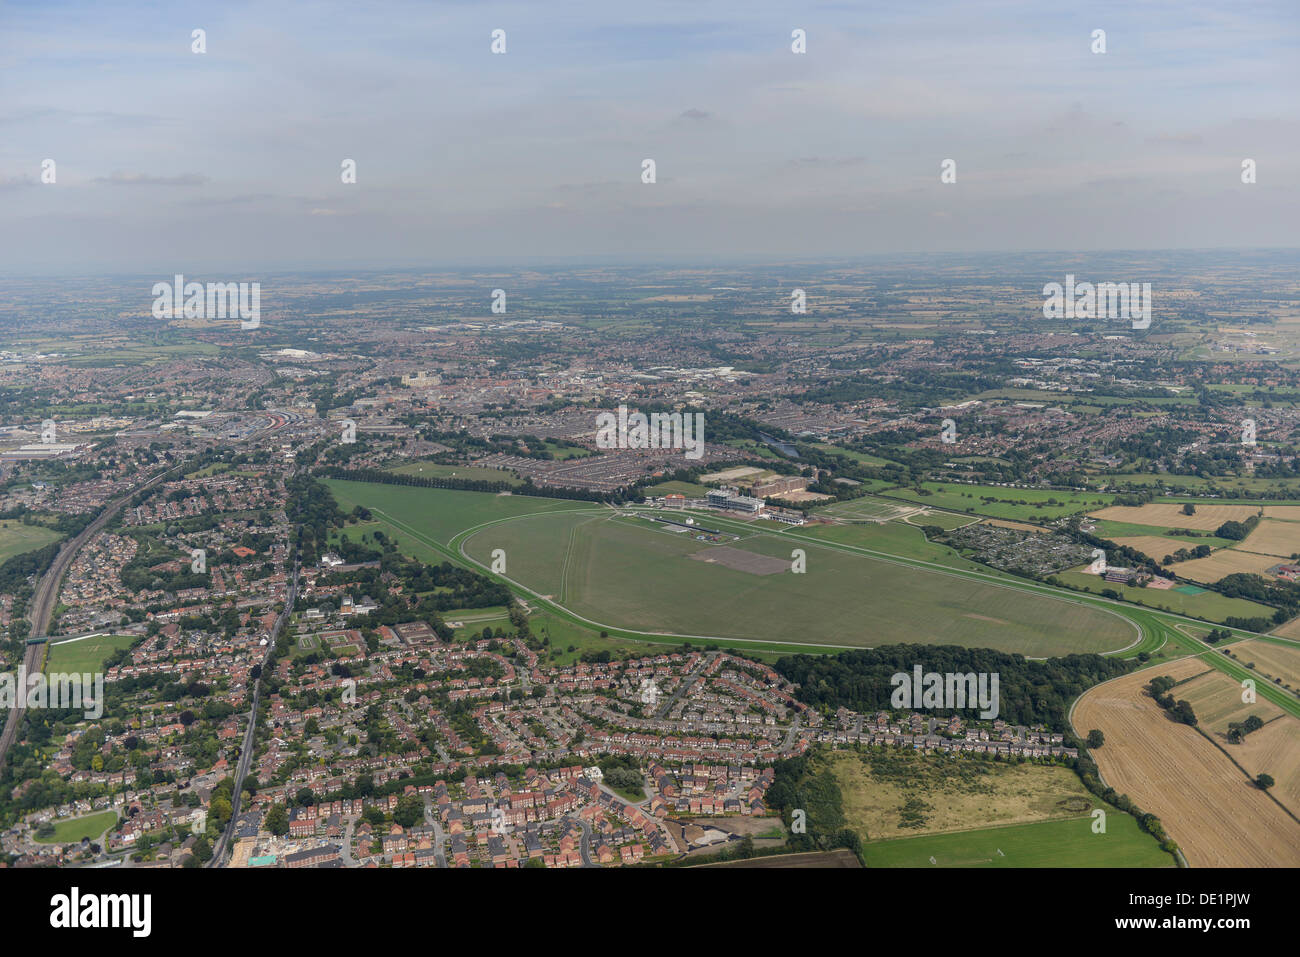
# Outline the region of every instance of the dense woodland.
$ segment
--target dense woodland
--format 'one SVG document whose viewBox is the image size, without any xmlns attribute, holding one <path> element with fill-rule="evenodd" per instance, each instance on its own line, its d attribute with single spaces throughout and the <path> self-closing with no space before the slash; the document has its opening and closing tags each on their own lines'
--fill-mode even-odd
<svg viewBox="0 0 1300 957">
<path fill-rule="evenodd" d="M 970 649 L 961 647 L 898 644 L 829 656 L 797 655 L 782 657 L 774 666 L 780 674 L 799 685 L 796 698 L 814 707 L 832 710 L 841 706 L 861 712 L 891 710 L 892 675 L 901 672 L 910 674 L 917 663 L 927 672 L 952 673 L 995 673 L 999 675 L 1000 718 L 1012 724 L 1042 724 L 1062 732 L 1068 730 L 1066 715 L 1071 701 L 1090 686 L 1125 673 L 1129 668 L 1128 661 L 1091 654 L 1073 655 L 1039 661 L 988 649 Z M 958 714 L 967 719 L 978 720 L 978 707 L 962 709 L 934 709 L 934 715 Z"/>
</svg>

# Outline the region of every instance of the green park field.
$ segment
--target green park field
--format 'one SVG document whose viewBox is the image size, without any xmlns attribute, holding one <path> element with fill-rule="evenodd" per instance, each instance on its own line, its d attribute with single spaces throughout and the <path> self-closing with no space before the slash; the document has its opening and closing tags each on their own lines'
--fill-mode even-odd
<svg viewBox="0 0 1300 957">
<path fill-rule="evenodd" d="M 1174 857 L 1163 851 L 1151 836 L 1141 831 L 1133 816 L 1108 808 L 1105 834 L 1093 833 L 1093 818 L 1085 816 L 871 842 L 865 845 L 864 852 L 868 867 L 1174 867 Z"/>
<path fill-rule="evenodd" d="M 46 662 L 46 670 L 50 673 L 92 673 L 99 670 L 107 658 L 117 651 L 131 646 L 140 636 L 105 635 L 71 641 L 50 643 Z"/>
<path fill-rule="evenodd" d="M 54 822 L 54 835 L 47 838 L 36 837 L 38 843 L 62 844 L 79 842 L 84 838 L 96 839 L 115 824 L 118 816 L 115 811 L 107 810 L 82 817 Z"/>
<path fill-rule="evenodd" d="M 1038 657 L 1077 652 L 1109 652 L 1134 642 L 1138 632 L 1121 617 L 1082 604 L 835 549 L 782 534 L 741 530 L 741 538 L 702 542 L 695 531 L 676 530 L 645 517 L 624 517 L 607 510 L 521 516 L 480 530 L 464 539 L 464 553 L 483 566 L 490 566 L 495 549 L 505 552 L 507 578 L 587 619 L 636 630 L 721 638 L 801 642 L 860 647 L 900 642 L 988 647 Z M 807 572 L 793 575 L 789 565 L 795 547 L 807 554 Z M 699 524 L 711 528 L 721 524 L 701 515 Z"/>
<path fill-rule="evenodd" d="M 60 533 L 40 525 L 28 525 L 16 520 L 6 519 L 0 521 L 0 563 L 14 556 L 41 548 L 61 538 Z"/>
<path fill-rule="evenodd" d="M 1074 570 L 1059 573 L 1057 577 L 1073 587 L 1096 594 L 1108 589 L 1122 595 L 1126 599 L 1155 609 L 1221 622 L 1230 617 L 1246 618 L 1271 616 L 1273 608 L 1244 599 L 1227 597 L 1212 591 L 1201 590 L 1195 593 L 1126 586 L 1106 582 L 1098 576 Z"/>
</svg>

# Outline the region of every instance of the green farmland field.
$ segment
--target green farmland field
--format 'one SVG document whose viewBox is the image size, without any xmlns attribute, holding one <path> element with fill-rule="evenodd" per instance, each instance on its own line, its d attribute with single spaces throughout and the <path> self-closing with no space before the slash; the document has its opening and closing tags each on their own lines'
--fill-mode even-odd
<svg viewBox="0 0 1300 957">
<path fill-rule="evenodd" d="M 1151 836 L 1141 831 L 1133 816 L 1108 808 L 1105 834 L 1093 833 L 1091 816 L 1080 817 L 871 842 L 863 847 L 868 867 L 1173 867 L 1174 861 Z"/>
<path fill-rule="evenodd" d="M 910 488 L 895 488 L 886 493 L 892 498 L 905 499 L 923 505 L 990 516 L 997 518 L 1030 522 L 1041 522 L 1080 512 L 1095 510 L 1112 504 L 1114 496 L 1108 494 L 1092 492 L 1078 493 L 1055 490 L 1012 488 L 932 482 L 924 482 L 920 493 Z"/>
<path fill-rule="evenodd" d="M 506 483 L 512 485 L 523 485 L 523 480 L 514 472 L 508 470 L 459 465 L 449 465 L 419 461 L 405 464 L 391 469 L 394 473 L 427 478 L 456 478 L 477 481 Z"/>
</svg>

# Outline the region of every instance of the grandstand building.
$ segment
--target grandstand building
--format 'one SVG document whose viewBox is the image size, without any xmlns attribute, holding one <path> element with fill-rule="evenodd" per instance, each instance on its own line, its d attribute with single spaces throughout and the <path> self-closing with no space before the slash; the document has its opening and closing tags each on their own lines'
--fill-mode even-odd
<svg viewBox="0 0 1300 957">
<path fill-rule="evenodd" d="M 723 489 L 710 490 L 705 497 L 711 507 L 755 513 L 761 512 L 764 508 L 765 504 L 762 499 L 738 494 L 734 489 Z"/>
</svg>

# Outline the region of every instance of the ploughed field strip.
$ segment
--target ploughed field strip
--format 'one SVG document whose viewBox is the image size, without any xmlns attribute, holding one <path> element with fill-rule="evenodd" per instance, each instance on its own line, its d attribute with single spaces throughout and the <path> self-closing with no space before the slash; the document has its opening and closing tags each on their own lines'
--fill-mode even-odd
<svg viewBox="0 0 1300 957">
<path fill-rule="evenodd" d="M 479 529 L 463 541 L 464 554 L 488 568 L 495 550 L 506 556 L 506 577 L 596 623 L 641 631 L 711 637 L 872 646 L 894 643 L 949 644 L 990 648 L 1037 657 L 1118 650 L 1138 639 L 1136 628 L 1120 615 L 1073 601 L 826 547 L 808 538 L 758 533 L 742 539 L 710 531 L 708 515 L 698 517 L 698 526 L 668 535 L 659 521 L 587 512 L 528 515 Z M 806 572 L 797 575 L 790 570 L 796 547 L 806 552 Z"/>
<path fill-rule="evenodd" d="M 790 571 L 790 562 L 760 554 L 726 546 L 717 546 L 701 550 L 689 556 L 694 560 L 720 564 L 730 569 L 757 575 L 772 575 Z"/>
</svg>

